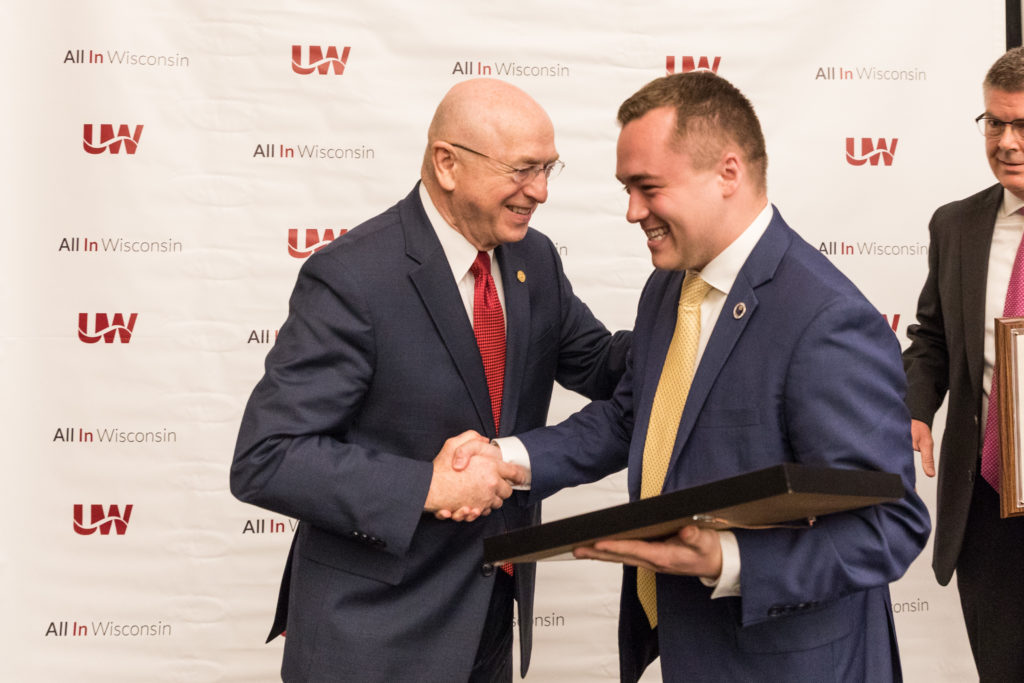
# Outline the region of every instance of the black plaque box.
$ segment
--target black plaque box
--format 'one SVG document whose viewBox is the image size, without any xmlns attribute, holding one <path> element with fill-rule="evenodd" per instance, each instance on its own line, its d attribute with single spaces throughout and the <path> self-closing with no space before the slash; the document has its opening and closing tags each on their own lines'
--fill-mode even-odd
<svg viewBox="0 0 1024 683">
<path fill-rule="evenodd" d="M 484 560 L 492 563 L 537 561 L 606 539 L 650 539 L 668 536 L 684 526 L 693 524 L 717 528 L 770 526 L 790 522 L 807 524 L 819 516 L 900 499 L 905 495 L 899 475 L 884 472 L 817 467 L 787 463 L 701 485 L 518 530 L 484 539 Z"/>
</svg>

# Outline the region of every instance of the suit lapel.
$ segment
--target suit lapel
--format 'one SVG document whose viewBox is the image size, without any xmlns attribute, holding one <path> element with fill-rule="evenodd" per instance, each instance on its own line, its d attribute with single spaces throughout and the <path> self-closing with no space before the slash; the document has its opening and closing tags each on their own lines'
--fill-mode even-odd
<svg viewBox="0 0 1024 683">
<path fill-rule="evenodd" d="M 985 304 L 988 264 L 994 230 L 994 225 L 1002 198 L 1002 186 L 996 185 L 980 199 L 975 215 L 976 219 L 955 232 L 960 243 L 954 246 L 954 252 L 959 254 L 959 272 L 955 274 L 961 285 L 962 298 L 961 305 L 965 351 L 973 395 L 980 395 L 984 370 Z"/>
<path fill-rule="evenodd" d="M 505 301 L 506 329 L 506 355 L 500 428 L 501 434 L 506 435 L 514 433 L 522 384 L 521 379 L 524 375 L 531 331 L 530 287 L 531 283 L 525 264 L 516 252 L 515 245 L 500 245 L 495 251 L 500 270 Z"/>
<path fill-rule="evenodd" d="M 446 257 L 434 231 L 430 225 L 418 196 L 418 187 L 398 205 L 406 243 L 406 253 L 416 263 L 410 268 L 409 276 L 420 297 L 468 392 L 479 417 L 483 433 L 492 436 L 494 429 L 489 396 L 482 362 L 470 322 Z"/>
<path fill-rule="evenodd" d="M 791 234 L 777 210 L 765 233 L 755 246 L 737 276 L 723 306 L 697 368 L 689 390 L 668 469 L 673 469 L 695 425 L 710 392 L 740 337 L 755 314 L 759 304 L 755 289 L 771 279 L 780 261 L 791 242 Z M 644 407 L 649 419 L 650 405 L 645 399 Z M 737 307 L 742 303 L 742 313 Z M 657 372 L 661 373 L 659 362 Z M 654 401 L 652 391 L 650 401 Z"/>
</svg>

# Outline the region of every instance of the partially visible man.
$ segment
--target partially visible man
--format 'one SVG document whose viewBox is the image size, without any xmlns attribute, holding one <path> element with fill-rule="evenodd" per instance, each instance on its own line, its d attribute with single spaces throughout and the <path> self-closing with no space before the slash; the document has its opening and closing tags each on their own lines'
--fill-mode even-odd
<svg viewBox="0 0 1024 683">
<path fill-rule="evenodd" d="M 528 226 L 536 208 L 548 198 L 548 180 L 560 167 L 549 116 L 524 91 L 497 80 L 465 80 L 446 93 L 430 125 L 420 182 L 404 200 L 334 241 L 303 264 L 290 303 L 290 311 L 243 416 L 231 472 L 231 491 L 242 500 L 300 520 L 286 569 L 271 639 L 288 628 L 281 677 L 287 681 L 511 681 L 513 593 L 518 601 L 523 676 L 530 660 L 534 566 L 519 565 L 512 576 L 482 562 L 482 538 L 538 521 L 540 508 L 512 495 L 509 485 L 521 476 L 515 467 L 480 458 L 466 472 L 454 473 L 449 466 L 453 446 L 471 436 L 445 437 L 468 430 L 494 436 L 545 425 L 554 380 L 593 398 L 610 396 L 624 368 L 630 334 L 611 335 L 572 292 L 552 242 Z M 476 521 L 462 525 L 434 517 L 463 506 Z"/>
<path fill-rule="evenodd" d="M 605 541 L 576 551 L 576 556 L 623 563 L 619 640 L 622 681 L 636 681 L 659 654 L 665 681 L 890 681 L 902 679 L 888 584 L 901 576 L 924 546 L 930 528 L 927 511 L 914 491 L 914 467 L 899 344 L 881 315 L 826 258 L 792 231 L 766 198 L 766 151 L 759 123 L 750 102 L 727 81 L 707 71 L 667 76 L 649 83 L 620 106 L 617 175 L 630 196 L 626 218 L 643 229 L 655 268 L 640 297 L 630 362 L 612 400 L 593 402 L 563 423 L 499 441 L 504 457 L 517 458 L 522 445 L 532 466 L 531 500 L 539 500 L 562 488 L 592 481 L 628 466 L 630 500 L 686 488 L 784 463 L 893 472 L 901 476 L 906 496 L 897 502 L 821 517 L 813 527 L 723 531 L 688 526 L 666 541 Z M 458 467 L 471 454 L 494 449 L 477 441 L 457 448 Z"/>
<path fill-rule="evenodd" d="M 923 472 L 935 477 L 932 421 L 948 392 L 949 401 L 939 463 L 933 569 L 940 585 L 948 584 L 954 572 L 972 652 L 981 681 L 1024 681 L 1024 518 L 1000 519 L 998 409 L 990 401 L 995 360 L 994 318 L 1024 315 L 1024 184 L 1024 48 L 1015 48 L 1002 55 L 989 69 L 982 87 L 985 110 L 976 120 L 985 138 L 986 155 L 998 183 L 972 196 L 937 208 L 930 222 L 929 271 L 918 301 L 917 324 L 907 328 L 912 343 L 904 353 L 914 448 L 920 451 Z"/>
</svg>

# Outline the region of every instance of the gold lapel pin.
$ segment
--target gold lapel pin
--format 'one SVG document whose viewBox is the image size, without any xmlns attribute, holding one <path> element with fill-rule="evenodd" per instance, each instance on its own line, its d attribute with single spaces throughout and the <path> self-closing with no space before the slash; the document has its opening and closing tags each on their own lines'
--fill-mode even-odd
<svg viewBox="0 0 1024 683">
<path fill-rule="evenodd" d="M 526 276 L 523 270 L 518 270 L 517 273 L 517 277 L 518 281 L 522 283 L 526 281 Z"/>
<path fill-rule="evenodd" d="M 734 319 L 740 320 L 744 316 L 746 311 L 745 303 L 741 302 L 736 304 L 733 310 Z"/>
</svg>

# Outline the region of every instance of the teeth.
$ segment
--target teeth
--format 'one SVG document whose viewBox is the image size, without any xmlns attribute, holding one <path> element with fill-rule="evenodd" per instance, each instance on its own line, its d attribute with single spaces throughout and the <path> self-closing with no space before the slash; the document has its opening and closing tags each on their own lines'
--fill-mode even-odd
<svg viewBox="0 0 1024 683">
<path fill-rule="evenodd" d="M 509 206 L 508 208 L 514 213 L 521 215 L 527 215 L 530 213 L 530 209 L 522 207 Z"/>
<path fill-rule="evenodd" d="M 665 226 L 657 228 L 645 230 L 646 235 L 649 240 L 654 240 L 659 239 L 667 235 L 670 231 Z"/>
</svg>

